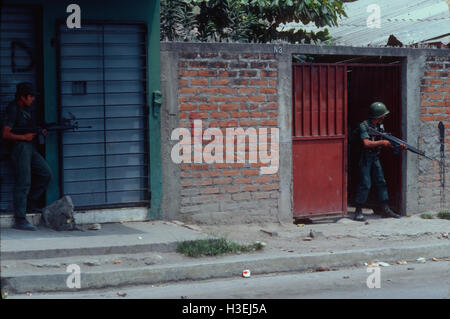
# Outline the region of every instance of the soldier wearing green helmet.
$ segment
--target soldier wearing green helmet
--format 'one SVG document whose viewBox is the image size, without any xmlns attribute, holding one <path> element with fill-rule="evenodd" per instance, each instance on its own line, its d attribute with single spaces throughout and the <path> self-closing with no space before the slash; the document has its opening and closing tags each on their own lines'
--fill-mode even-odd
<svg viewBox="0 0 450 319">
<path fill-rule="evenodd" d="M 369 119 L 375 119 L 383 117 L 389 114 L 390 113 L 386 106 L 381 102 L 375 102 L 371 104 L 369 110 Z"/>
<path fill-rule="evenodd" d="M 389 113 L 387 107 L 381 102 L 375 102 L 370 105 L 368 119 L 359 125 L 359 136 L 362 146 L 362 148 L 358 164 L 359 174 L 359 181 L 355 198 L 356 209 L 354 219 L 358 221 L 366 221 L 361 209 L 367 200 L 371 186 L 374 185 L 377 191 L 378 198 L 381 204 L 382 214 L 386 217 L 400 218 L 400 216 L 392 211 L 387 204 L 389 200 L 386 181 L 385 180 L 383 170 L 379 159 L 379 155 L 382 148 L 392 148 L 391 142 L 384 140 L 379 140 L 375 137 L 371 137 L 368 133 L 368 126 L 376 129 L 381 132 L 385 132 L 382 122 Z M 402 150 L 406 148 L 404 145 L 401 145 Z"/>
</svg>

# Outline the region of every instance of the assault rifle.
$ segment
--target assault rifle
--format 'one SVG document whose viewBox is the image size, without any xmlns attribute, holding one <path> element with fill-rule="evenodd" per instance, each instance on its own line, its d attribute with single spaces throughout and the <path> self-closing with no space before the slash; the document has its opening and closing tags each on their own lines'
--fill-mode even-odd
<svg viewBox="0 0 450 319">
<path fill-rule="evenodd" d="M 424 154 L 426 153 L 408 144 L 404 141 L 394 136 L 389 133 L 383 132 L 381 132 L 367 125 L 367 127 L 369 135 L 381 137 L 383 139 L 390 141 L 391 143 L 394 147 L 395 148 L 399 149 L 400 145 L 402 144 L 406 146 L 408 151 L 410 151 L 426 158 L 433 161 L 439 161 Z"/>
<path fill-rule="evenodd" d="M 42 126 L 38 127 L 14 127 L 11 131 L 11 133 L 21 135 L 29 133 L 33 133 L 38 134 L 39 144 L 45 144 L 45 137 L 43 134 L 43 130 L 47 130 L 48 132 L 53 131 L 65 131 L 70 130 L 74 131 L 83 128 L 91 128 L 91 126 L 82 126 L 84 127 L 79 126 L 74 115 L 69 112 L 71 118 L 69 119 L 63 118 L 61 124 L 53 123 L 48 123 Z"/>
</svg>

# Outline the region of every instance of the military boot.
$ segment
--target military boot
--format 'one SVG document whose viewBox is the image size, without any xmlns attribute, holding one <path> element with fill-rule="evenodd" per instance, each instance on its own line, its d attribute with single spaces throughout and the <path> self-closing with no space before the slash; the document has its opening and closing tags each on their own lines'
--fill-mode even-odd
<svg viewBox="0 0 450 319">
<path fill-rule="evenodd" d="M 385 217 L 397 218 L 401 218 L 401 216 L 395 213 L 390 209 L 388 204 L 387 203 L 383 203 L 382 205 L 382 209 Z"/>
<path fill-rule="evenodd" d="M 36 231 L 37 229 L 36 227 L 29 223 L 26 219 L 26 218 L 21 217 L 23 218 L 15 218 L 15 222 L 13 226 L 11 226 L 15 229 L 21 230 Z"/>
<path fill-rule="evenodd" d="M 354 220 L 357 221 L 361 221 L 361 222 L 365 221 L 365 218 L 362 212 L 362 208 L 361 207 L 357 207 L 355 211 L 355 213 Z"/>
<path fill-rule="evenodd" d="M 32 214 L 41 214 L 43 213 L 43 209 L 40 206 L 37 201 L 28 199 L 30 200 L 27 201 L 27 213 Z"/>
<path fill-rule="evenodd" d="M 373 209 L 373 213 L 376 215 L 383 217 L 384 216 L 384 212 L 382 208 L 380 207 L 374 207 Z"/>
</svg>

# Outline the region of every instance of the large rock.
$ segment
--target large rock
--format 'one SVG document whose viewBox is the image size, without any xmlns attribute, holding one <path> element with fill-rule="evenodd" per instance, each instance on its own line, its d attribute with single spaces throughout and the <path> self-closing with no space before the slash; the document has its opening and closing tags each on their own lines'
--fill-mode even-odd
<svg viewBox="0 0 450 319">
<path fill-rule="evenodd" d="M 58 231 L 71 230 L 75 230 L 77 229 L 73 215 L 74 210 L 74 206 L 70 196 L 65 196 L 43 209 L 42 221 L 45 226 L 49 227 Z"/>
</svg>

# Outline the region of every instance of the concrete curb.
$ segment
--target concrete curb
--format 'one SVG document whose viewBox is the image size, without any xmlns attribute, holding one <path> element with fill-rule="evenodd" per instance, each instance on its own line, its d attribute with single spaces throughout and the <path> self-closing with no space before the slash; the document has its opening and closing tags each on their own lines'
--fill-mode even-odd
<svg viewBox="0 0 450 319">
<path fill-rule="evenodd" d="M 149 243 L 137 245 L 107 246 L 88 247 L 65 249 L 60 248 L 56 249 L 12 251 L 1 252 L 1 256 L 2 260 L 14 260 L 39 259 L 60 257 L 83 256 L 111 255 L 113 254 L 129 254 L 149 252 L 175 252 L 178 242 L 173 242 L 153 243 Z"/>
<path fill-rule="evenodd" d="M 156 284 L 185 280 L 199 280 L 232 277 L 241 277 L 243 269 L 250 269 L 253 274 L 262 274 L 284 272 L 304 271 L 310 269 L 314 269 L 318 266 L 339 267 L 362 265 L 366 262 L 376 259 L 380 261 L 390 262 L 402 259 L 413 261 L 418 257 L 430 258 L 434 257 L 441 258 L 450 256 L 450 243 L 397 248 L 393 247 L 361 250 L 353 250 L 330 253 L 317 253 L 285 256 L 277 255 L 254 256 L 250 255 L 225 257 L 219 260 L 211 261 L 197 261 L 186 264 L 171 264 L 159 266 L 154 266 L 103 272 L 81 272 L 81 289 L 70 289 L 65 285 L 70 273 L 23 274 L 11 275 L 2 277 L 1 282 L 2 290 L 14 293 L 39 292 L 71 292 L 83 290 L 133 285 Z"/>
</svg>

